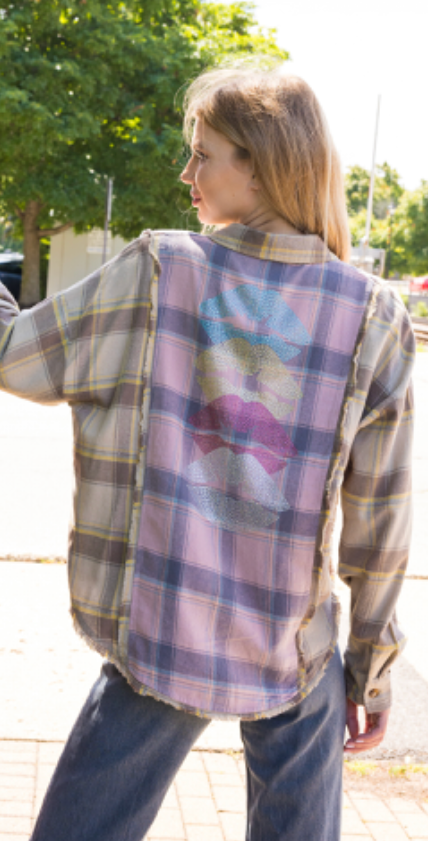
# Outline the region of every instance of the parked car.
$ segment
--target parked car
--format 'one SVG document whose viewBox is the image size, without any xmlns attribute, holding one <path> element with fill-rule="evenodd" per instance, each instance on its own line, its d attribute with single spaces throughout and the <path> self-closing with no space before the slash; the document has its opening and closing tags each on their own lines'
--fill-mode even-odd
<svg viewBox="0 0 428 841">
<path fill-rule="evenodd" d="M 428 276 L 419 277 L 413 278 L 409 281 L 409 293 L 424 294 L 428 294 Z"/>
<path fill-rule="evenodd" d="M 0 254 L 0 280 L 12 294 L 17 301 L 19 301 L 21 286 L 22 275 L 23 255 L 16 252 L 5 252 Z"/>
</svg>

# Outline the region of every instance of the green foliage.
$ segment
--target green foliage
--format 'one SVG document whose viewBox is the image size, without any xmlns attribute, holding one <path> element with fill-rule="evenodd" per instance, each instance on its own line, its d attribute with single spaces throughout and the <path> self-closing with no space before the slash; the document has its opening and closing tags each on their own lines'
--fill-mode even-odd
<svg viewBox="0 0 428 841">
<path fill-rule="evenodd" d="M 47 293 L 47 287 L 48 273 L 50 254 L 50 239 L 43 237 L 40 242 L 40 295 L 41 299 L 45 298 Z"/>
<path fill-rule="evenodd" d="M 423 318 L 424 317 L 428 317 L 428 306 L 423 301 L 419 301 L 416 305 L 414 309 L 414 312 L 415 316 Z"/>
<path fill-rule="evenodd" d="M 370 173 L 362 167 L 356 165 L 349 168 L 345 178 L 345 191 L 348 210 L 350 217 L 354 217 L 358 215 L 367 208 L 370 180 Z"/>
<path fill-rule="evenodd" d="M 373 207 L 375 218 L 380 219 L 386 219 L 391 208 L 396 208 L 401 198 L 404 193 L 404 189 L 400 183 L 400 177 L 397 171 L 390 167 L 387 162 L 377 167 L 378 174 L 375 180 L 374 198 Z"/>
<path fill-rule="evenodd" d="M 349 205 L 348 210 L 349 218 L 348 218 L 351 235 L 352 246 L 358 246 L 365 233 L 366 215 L 366 210 L 361 210 L 353 215 L 349 213 Z"/>
<path fill-rule="evenodd" d="M 16 220 L 12 217 L 0 218 L 0 253 L 5 251 L 22 252 L 23 245 L 22 232 L 20 233 L 16 224 Z"/>
<path fill-rule="evenodd" d="M 377 248 L 384 248 L 387 253 L 387 268 L 392 272 L 420 275 L 428 272 L 428 182 L 422 181 L 420 188 L 413 192 L 405 191 L 401 185 L 398 173 L 385 162 L 378 170 L 375 182 L 372 222 L 370 236 L 370 245 Z M 365 233 L 366 211 L 370 178 L 369 172 L 358 166 L 350 167 L 345 179 L 345 187 L 352 241 L 352 245 L 358 245 Z"/>
<path fill-rule="evenodd" d="M 399 766 L 389 766 L 388 771 L 389 775 L 395 777 L 402 777 L 407 776 L 411 774 L 415 774 L 428 775 L 428 765 L 406 764 Z"/>
<path fill-rule="evenodd" d="M 418 276 L 428 273 L 428 182 L 424 180 L 418 190 L 411 192 L 407 192 L 403 195 L 394 218 L 393 245 L 394 262 L 397 266 L 397 270 Z"/>
<path fill-rule="evenodd" d="M 368 762 L 357 760 L 351 760 L 345 759 L 346 766 L 347 770 L 356 775 L 361 777 L 370 776 L 375 772 L 377 768 L 376 763 L 372 762 Z"/>
<path fill-rule="evenodd" d="M 373 215 L 375 219 L 385 219 L 391 207 L 395 208 L 404 192 L 404 188 L 401 186 L 399 174 L 385 162 L 383 165 L 377 167 L 377 173 L 375 177 L 373 201 Z M 364 214 L 364 225 L 368 200 L 370 181 L 370 172 L 359 166 L 354 166 L 349 168 L 348 172 L 345 177 L 345 190 L 348 209 L 351 218 Z"/>
<path fill-rule="evenodd" d="M 0 201 L 5 213 L 23 214 L 30 200 L 39 202 L 38 228 L 72 222 L 78 231 L 103 224 L 106 176 L 114 177 L 113 231 L 129 239 L 146 227 L 187 226 L 188 193 L 178 181 L 182 154 L 181 115 L 178 91 L 204 68 L 225 58 L 258 53 L 284 60 L 288 55 L 277 46 L 273 30 L 265 33 L 257 26 L 250 5 L 242 1 L 229 5 L 190 0 L 145 0 L 146 3 L 91 0 L 0 0 L 0 146 L 1 150 Z"/>
</svg>

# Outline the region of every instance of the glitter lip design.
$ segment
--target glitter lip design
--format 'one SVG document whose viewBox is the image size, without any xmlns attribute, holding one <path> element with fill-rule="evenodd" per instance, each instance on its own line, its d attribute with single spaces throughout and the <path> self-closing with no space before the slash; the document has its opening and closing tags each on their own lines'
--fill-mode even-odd
<svg viewBox="0 0 428 841">
<path fill-rule="evenodd" d="M 237 454 L 247 453 L 257 459 L 267 473 L 272 474 L 286 466 L 287 459 L 273 453 L 262 446 L 257 446 L 253 447 L 240 445 L 236 443 L 228 441 L 224 433 L 223 437 L 213 434 L 205 434 L 193 433 L 192 437 L 195 443 L 204 454 L 208 454 L 217 449 L 227 447 L 232 453 Z"/>
<path fill-rule="evenodd" d="M 270 507 L 276 511 L 288 510 L 289 506 L 287 502 L 278 491 L 276 484 L 254 456 L 250 453 L 234 454 L 227 448 L 219 448 L 205 457 L 190 464 L 187 470 L 187 475 L 194 485 L 210 486 L 220 484 L 220 489 L 223 482 L 231 486 L 241 486 L 241 495 L 250 500 L 256 499 L 263 505 Z"/>
<path fill-rule="evenodd" d="M 194 430 L 191 435 L 202 456 L 188 465 L 186 473 L 196 506 L 208 519 L 227 528 L 258 529 L 272 526 L 280 514 L 290 507 L 282 492 L 284 474 L 279 473 L 298 452 L 282 424 L 303 392 L 283 363 L 298 355 L 311 340 L 306 328 L 278 292 L 258 289 L 250 284 L 243 284 L 205 301 L 200 306 L 201 322 L 213 345 L 198 356 L 195 364 L 201 373 L 197 380 L 208 403 L 187 420 Z M 251 321 L 251 329 L 241 326 Z"/>
<path fill-rule="evenodd" d="M 254 402 L 246 403 L 240 397 L 233 395 L 226 395 L 213 401 L 189 419 L 189 423 L 201 430 L 221 430 L 225 427 L 230 428 L 239 433 L 251 433 L 251 439 L 265 445 L 270 450 L 281 456 L 297 456 L 297 451 L 289 437 L 281 425 L 261 402 L 257 402 L 257 393 L 254 391 Z"/>
</svg>

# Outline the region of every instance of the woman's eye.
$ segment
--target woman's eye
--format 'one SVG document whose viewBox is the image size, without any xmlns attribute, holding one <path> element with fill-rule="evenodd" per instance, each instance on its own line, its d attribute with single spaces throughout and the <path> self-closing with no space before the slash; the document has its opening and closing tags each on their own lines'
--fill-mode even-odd
<svg viewBox="0 0 428 841">
<path fill-rule="evenodd" d="M 194 153 L 197 158 L 197 159 L 202 161 L 207 160 L 207 156 L 202 152 L 198 151 L 194 151 L 196 152 Z"/>
</svg>

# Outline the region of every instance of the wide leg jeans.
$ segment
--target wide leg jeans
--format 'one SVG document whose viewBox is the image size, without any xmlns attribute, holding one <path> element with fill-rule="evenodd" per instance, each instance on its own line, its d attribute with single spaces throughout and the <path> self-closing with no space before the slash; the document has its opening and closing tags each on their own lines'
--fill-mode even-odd
<svg viewBox="0 0 428 841">
<path fill-rule="evenodd" d="M 167 791 L 186 756 L 209 722 L 146 696 L 138 697 L 113 665 L 105 664 L 77 720 L 55 771 L 34 830 L 32 841 L 142 841 L 156 817 Z M 336 651 L 320 683 L 300 704 L 273 718 L 240 722 L 247 773 L 247 841 L 339 841 L 345 716 L 345 690 L 341 655 Z"/>
</svg>

